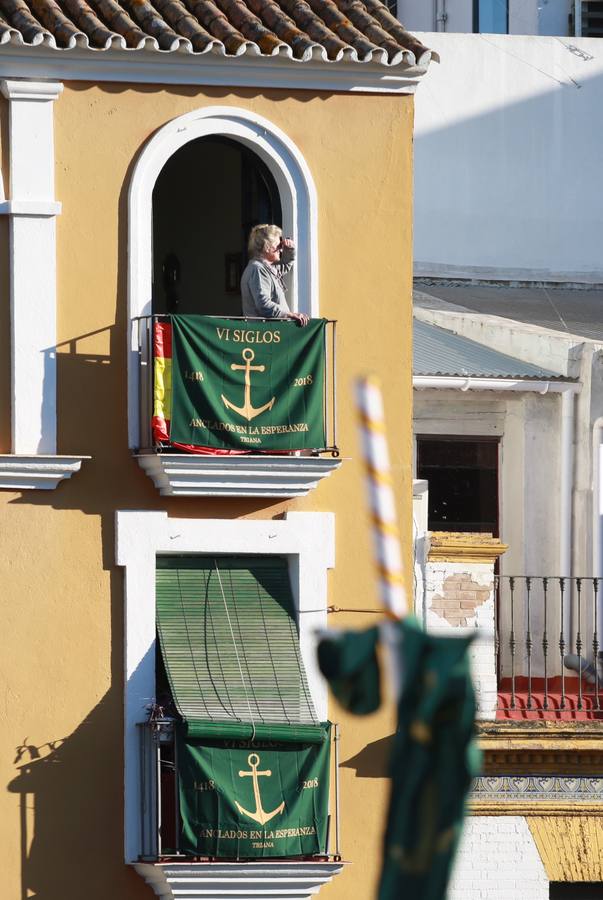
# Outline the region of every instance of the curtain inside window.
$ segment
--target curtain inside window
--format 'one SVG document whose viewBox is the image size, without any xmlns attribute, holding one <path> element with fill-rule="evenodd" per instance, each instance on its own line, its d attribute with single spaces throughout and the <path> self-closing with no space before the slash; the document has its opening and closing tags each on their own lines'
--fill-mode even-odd
<svg viewBox="0 0 603 900">
<path fill-rule="evenodd" d="M 325 739 L 326 731 L 318 722 L 311 698 L 300 652 L 298 631 L 286 559 L 281 557 L 185 556 L 167 556 L 157 558 L 156 585 L 157 621 L 162 654 L 175 705 L 186 723 L 189 737 L 243 740 L 249 739 L 317 743 Z"/>
</svg>

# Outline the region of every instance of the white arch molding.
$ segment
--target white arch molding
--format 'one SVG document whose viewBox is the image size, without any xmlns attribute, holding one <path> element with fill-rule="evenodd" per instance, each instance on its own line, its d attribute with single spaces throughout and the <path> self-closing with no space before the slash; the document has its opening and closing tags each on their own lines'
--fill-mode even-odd
<svg viewBox="0 0 603 900">
<path fill-rule="evenodd" d="M 139 384 L 139 361 L 135 318 L 151 314 L 152 292 L 152 192 L 158 176 L 168 159 L 184 145 L 198 138 L 210 136 L 225 136 L 240 142 L 257 154 L 268 167 L 276 182 L 280 195 L 283 218 L 283 230 L 295 240 L 297 251 L 297 263 L 294 268 L 291 289 L 291 306 L 314 317 L 319 315 L 318 292 L 317 204 L 315 186 L 304 156 L 287 135 L 265 118 L 236 107 L 210 106 L 183 115 L 169 122 L 149 140 L 136 163 L 129 192 L 128 276 L 129 333 L 128 374 L 128 400 L 129 444 L 132 449 L 140 447 Z"/>
</svg>

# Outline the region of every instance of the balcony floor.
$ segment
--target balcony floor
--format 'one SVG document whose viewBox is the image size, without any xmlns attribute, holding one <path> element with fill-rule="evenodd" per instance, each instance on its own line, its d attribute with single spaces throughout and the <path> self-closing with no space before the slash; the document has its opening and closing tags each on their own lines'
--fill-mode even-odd
<svg viewBox="0 0 603 900">
<path fill-rule="evenodd" d="M 582 682 L 582 694 L 580 698 L 579 678 L 565 676 L 563 686 L 561 676 L 549 677 L 545 686 L 545 679 L 541 677 L 532 677 L 530 691 L 527 676 L 515 676 L 515 701 L 513 706 L 512 678 L 505 678 L 500 681 L 498 692 L 497 720 L 539 720 L 580 721 L 603 720 L 603 684 L 599 685 L 598 698 L 592 685 Z"/>
</svg>

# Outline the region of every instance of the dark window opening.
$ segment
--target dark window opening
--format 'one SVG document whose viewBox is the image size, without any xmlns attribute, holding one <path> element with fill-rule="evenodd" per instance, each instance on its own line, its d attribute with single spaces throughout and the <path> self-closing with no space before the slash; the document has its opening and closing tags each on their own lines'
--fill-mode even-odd
<svg viewBox="0 0 603 900">
<path fill-rule="evenodd" d="M 582 5 L 582 21 L 581 36 L 586 37 L 599 37 L 603 36 L 603 2 L 600 0 L 583 0 Z M 575 13 L 575 7 L 572 2 L 570 17 L 570 34 L 575 34 L 575 23 L 574 19 Z"/>
<path fill-rule="evenodd" d="M 498 34 L 507 34 L 509 29 L 509 19 L 508 0 L 474 0 L 473 15 L 473 29 L 475 33 Z"/>
<path fill-rule="evenodd" d="M 398 14 L 398 4 L 397 0 L 385 0 L 386 5 L 391 14 L 397 18 Z"/>
<path fill-rule="evenodd" d="M 179 718 L 175 705 L 164 661 L 158 634 L 156 636 L 156 646 L 157 650 L 155 660 L 156 706 L 155 714 L 161 717 Z"/>
<path fill-rule="evenodd" d="M 168 160 L 157 179 L 153 193 L 153 313 L 200 313 L 208 315 L 241 316 L 240 277 L 247 260 L 246 246 L 251 227 L 262 222 L 282 225 L 282 209 L 277 185 L 269 169 L 255 153 L 234 140 L 218 137 L 208 137 L 192 141 L 181 148 Z"/>
<path fill-rule="evenodd" d="M 497 439 L 476 437 L 433 437 L 419 436 L 417 440 L 417 477 L 428 481 L 429 498 L 428 525 L 430 531 L 488 532 L 499 536 L 498 495 L 498 468 L 499 444 Z"/>
<path fill-rule="evenodd" d="M 550 900 L 601 900 L 603 897 L 603 883 L 599 882 L 585 882 L 581 883 L 569 882 L 551 882 L 549 886 L 549 894 Z"/>
</svg>

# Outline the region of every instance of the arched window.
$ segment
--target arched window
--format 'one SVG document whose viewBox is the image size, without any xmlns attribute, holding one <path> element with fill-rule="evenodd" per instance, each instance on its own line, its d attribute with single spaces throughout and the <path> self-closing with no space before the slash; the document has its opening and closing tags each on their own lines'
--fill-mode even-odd
<svg viewBox="0 0 603 900">
<path fill-rule="evenodd" d="M 244 259 L 246 234 L 254 220 L 270 215 L 297 244 L 297 262 L 290 279 L 289 306 L 312 316 L 319 316 L 316 217 L 316 193 L 309 169 L 300 151 L 286 135 L 267 120 L 245 110 L 227 107 L 206 107 L 173 120 L 158 131 L 145 146 L 135 166 L 129 193 L 128 285 L 130 331 L 128 365 L 128 397 L 129 441 L 131 448 L 140 448 L 140 321 L 154 312 L 167 311 L 170 303 L 178 300 L 183 310 L 226 315 L 240 315 L 240 298 L 237 292 L 237 276 Z M 212 171 L 212 159 L 218 162 L 219 172 Z"/>
<path fill-rule="evenodd" d="M 222 316 L 241 316 L 240 276 L 247 261 L 247 242 L 251 228 L 260 222 L 282 226 L 282 208 L 277 184 L 269 168 L 254 151 L 231 138 L 211 136 L 195 139 L 179 149 L 166 163 L 158 177 L 153 192 L 153 313 L 197 313 Z"/>
</svg>

